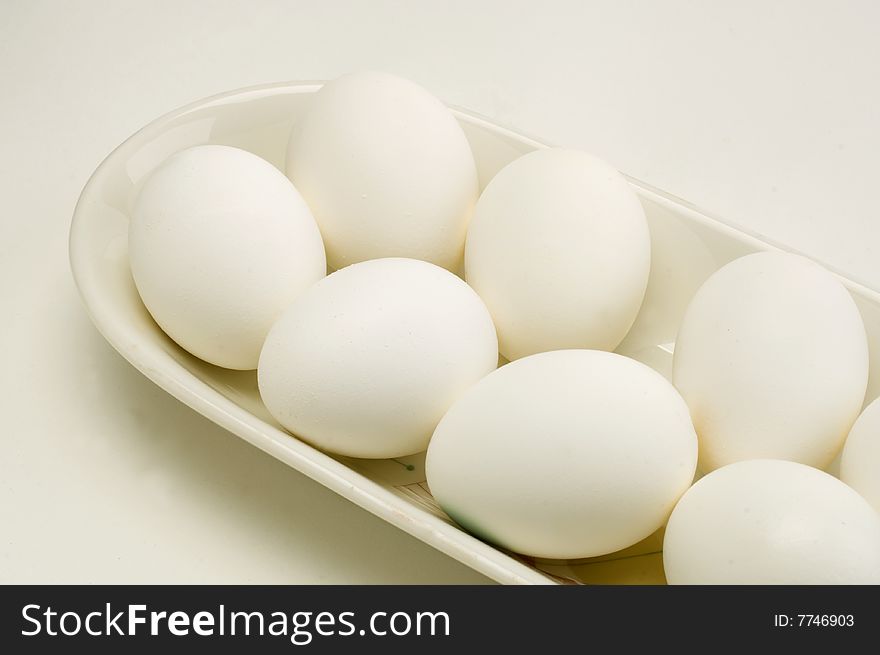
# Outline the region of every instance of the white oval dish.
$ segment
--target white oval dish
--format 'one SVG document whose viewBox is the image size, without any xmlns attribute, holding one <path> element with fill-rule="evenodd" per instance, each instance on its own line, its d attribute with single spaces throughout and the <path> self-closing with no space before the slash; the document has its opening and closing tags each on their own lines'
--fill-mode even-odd
<svg viewBox="0 0 880 655">
<path fill-rule="evenodd" d="M 283 171 L 288 136 L 309 95 L 321 87 L 321 82 L 290 82 L 237 90 L 193 103 L 155 120 L 124 142 L 101 163 L 83 190 L 75 211 L 70 234 L 70 260 L 74 278 L 93 322 L 109 343 L 140 371 L 172 395 L 221 426 L 371 512 L 478 571 L 502 583 L 536 584 L 573 580 L 590 583 L 650 583 L 663 581 L 658 534 L 621 553 L 575 562 L 525 559 L 489 546 L 458 528 L 437 508 L 424 482 L 424 454 L 395 460 L 361 460 L 327 455 L 290 435 L 268 414 L 259 397 L 254 371 L 232 371 L 211 366 L 184 352 L 161 331 L 143 306 L 131 278 L 127 249 L 128 222 L 132 199 L 146 175 L 171 154 L 187 147 L 210 143 L 240 147 L 261 156 Z M 652 266 L 645 301 L 633 327 L 617 352 L 634 357 L 669 377 L 676 331 L 687 303 L 703 281 L 726 262 L 752 252 L 784 248 L 708 216 L 684 202 L 630 179 L 645 208 L 652 236 Z M 454 110 L 472 146 L 482 187 L 504 166 L 518 156 L 546 146 L 464 110 Z M 880 293 L 840 276 L 860 307 L 869 338 L 871 368 L 866 403 L 880 395 Z"/>
</svg>

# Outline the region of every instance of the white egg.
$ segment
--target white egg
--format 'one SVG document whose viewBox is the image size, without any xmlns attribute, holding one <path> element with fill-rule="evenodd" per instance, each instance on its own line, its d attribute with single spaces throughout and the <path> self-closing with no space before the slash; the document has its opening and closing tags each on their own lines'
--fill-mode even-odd
<svg viewBox="0 0 880 655">
<path fill-rule="evenodd" d="M 450 409 L 436 428 L 428 449 L 426 466 L 427 480 L 435 499 L 456 522 L 481 538 L 522 554 L 548 558 L 583 558 L 610 553 L 635 544 L 662 526 L 678 498 L 692 482 L 697 458 L 697 441 L 686 406 L 673 387 L 659 374 L 641 363 L 616 354 L 589 350 L 562 350 L 530 356 L 501 367 L 471 388 Z"/>
<path fill-rule="evenodd" d="M 174 154 L 151 173 L 136 198 L 129 228 L 129 251 L 132 274 L 143 302 L 160 327 L 178 344 L 197 357 L 218 366 L 244 370 L 256 368 L 264 338 L 279 315 L 298 294 L 326 274 L 326 262 L 320 233 L 306 204 L 287 178 L 271 164 L 248 152 L 231 147 L 208 145 L 191 148 Z"/>
<path fill-rule="evenodd" d="M 467 225 L 478 194 L 478 177 L 470 146 L 458 122 L 446 106 L 417 84 L 385 73 L 367 72 L 346 75 L 326 84 L 311 99 L 307 112 L 294 126 L 288 146 L 287 173 L 311 207 L 323 235 L 330 267 L 337 269 L 356 262 L 383 257 L 419 258 L 453 270 L 460 267 Z"/>
<path fill-rule="evenodd" d="M 446 410 L 466 389 L 497 366 L 497 341 L 491 318 L 479 297 L 459 278 L 444 269 L 420 260 L 392 258 L 368 261 L 341 269 L 313 286 L 295 301 L 271 330 L 261 355 L 258 376 L 260 393 L 271 414 L 291 432 L 325 450 L 354 457 L 384 458 L 408 455 L 424 450 L 434 429 Z"/>
<path fill-rule="evenodd" d="M 665 572 L 669 584 L 880 584 L 880 517 L 863 498 L 836 478 L 809 466 L 783 460 L 751 460 L 728 465 L 705 476 L 683 495 L 669 519 L 663 543 Z"/>
<path fill-rule="evenodd" d="M 841 459 L 840 474 L 841 480 L 853 488 L 871 503 L 876 510 L 880 513 L 880 399 L 875 399 L 862 413 L 854 424 L 846 440 Z"/>
<path fill-rule="evenodd" d="M 650 268 L 650 234 L 641 204 L 625 179 L 613 167 L 586 153 L 561 149 L 538 150 L 513 161 L 495 176 L 480 197 L 468 231 L 465 254 L 466 279 L 487 303 L 497 328 L 501 353 L 510 360 L 543 351 L 570 348 L 615 349 L 632 326 L 645 294 Z"/>
<path fill-rule="evenodd" d="M 777 252 L 763 252 L 742 257 L 721 268 L 706 281 L 690 302 L 678 333 L 673 359 L 673 381 L 689 406 L 700 441 L 700 468 L 705 472 L 736 461 L 760 458 L 787 459 L 822 468 L 833 460 L 862 405 L 868 378 L 868 349 L 864 325 L 851 295 L 833 275 L 803 257 Z"/>
</svg>

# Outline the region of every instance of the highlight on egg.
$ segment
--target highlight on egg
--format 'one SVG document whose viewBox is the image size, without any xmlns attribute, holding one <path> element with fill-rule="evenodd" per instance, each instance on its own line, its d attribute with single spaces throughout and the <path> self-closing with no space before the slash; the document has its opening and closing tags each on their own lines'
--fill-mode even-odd
<svg viewBox="0 0 880 655">
<path fill-rule="evenodd" d="M 674 348 L 672 380 L 688 404 L 700 441 L 700 468 L 705 472 L 736 461 L 760 458 L 787 459 L 822 468 L 828 466 L 840 449 L 863 404 L 868 378 L 868 348 L 864 323 L 851 295 L 833 275 L 804 257 L 780 252 L 761 252 L 736 259 L 713 274 L 699 289 L 686 310 Z"/>
<path fill-rule="evenodd" d="M 497 174 L 481 194 L 468 230 L 465 254 L 465 277 L 487 304 L 497 327 L 501 353 L 510 360 L 544 351 L 576 348 L 614 350 L 626 335 L 638 314 L 646 291 L 651 261 L 650 231 L 640 201 L 622 174 L 601 160 L 578 150 L 540 149 L 516 159 Z"/>
<path fill-rule="evenodd" d="M 321 236 L 309 209 L 290 181 L 274 166 L 250 152 L 226 146 L 206 145 L 186 149 L 169 157 L 148 176 L 135 200 L 127 236 L 132 276 L 145 306 L 163 331 L 188 352 L 208 362 L 225 368 L 246 370 L 256 368 L 265 336 L 285 308 L 303 291 L 326 274 L 326 260 Z"/>
<path fill-rule="evenodd" d="M 291 305 L 269 333 L 260 357 L 258 372 L 259 391 L 268 410 L 288 431 L 324 450 L 353 457 L 388 458 L 423 452 L 433 431 L 445 412 L 467 389 L 497 366 L 497 339 L 490 315 L 476 293 L 455 275 L 436 265 L 413 259 L 385 258 L 352 265 L 333 273 L 310 288 Z"/>
<path fill-rule="evenodd" d="M 335 269 L 370 259 L 396 257 L 422 259 L 454 271 L 460 268 L 466 231 L 479 190 L 476 166 L 467 138 L 454 115 L 441 101 L 413 82 L 386 73 L 364 72 L 349 74 L 327 83 L 311 98 L 306 112 L 293 127 L 287 150 L 287 173 L 309 204 L 323 235 L 330 267 Z"/>
<path fill-rule="evenodd" d="M 500 367 L 466 391 L 440 421 L 428 446 L 425 474 L 435 500 L 461 526 L 489 542 L 534 557 L 574 559 L 608 554 L 639 542 L 663 525 L 677 500 L 693 481 L 697 458 L 697 439 L 685 404 L 668 380 L 643 364 L 617 354 L 587 350 L 561 350 L 529 356 Z"/>
<path fill-rule="evenodd" d="M 667 524 L 663 546 L 665 573 L 669 584 L 880 584 L 880 515 L 859 494 L 831 475 L 808 466 L 788 461 L 759 459 L 739 462 L 719 468 L 701 479 L 681 497 Z"/>
</svg>

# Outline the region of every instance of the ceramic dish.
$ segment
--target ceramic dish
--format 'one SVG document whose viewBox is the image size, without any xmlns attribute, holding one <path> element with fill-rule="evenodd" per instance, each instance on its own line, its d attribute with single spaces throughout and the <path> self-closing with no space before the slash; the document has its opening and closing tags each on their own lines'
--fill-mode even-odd
<svg viewBox="0 0 880 655">
<path fill-rule="evenodd" d="M 571 581 L 590 583 L 663 583 L 659 533 L 627 550 L 599 558 L 577 561 L 537 561 L 503 552 L 467 534 L 452 523 L 434 503 L 424 481 L 423 456 L 374 461 L 332 456 L 305 444 L 281 428 L 259 400 L 255 372 L 237 372 L 211 366 L 185 353 L 158 328 L 141 302 L 131 278 L 127 254 L 128 215 L 134 195 L 145 176 L 167 156 L 189 146 L 211 143 L 235 146 L 252 151 L 283 170 L 285 148 L 291 127 L 320 82 L 274 84 L 230 92 L 202 100 L 157 119 L 124 142 L 101 163 L 83 190 L 75 211 L 70 234 L 70 259 L 74 278 L 94 324 L 114 348 L 156 384 L 206 417 L 367 510 L 478 571 L 502 583 L 549 583 Z M 645 302 L 633 328 L 617 351 L 638 359 L 668 376 L 677 328 L 687 303 L 700 284 L 724 263 L 747 253 L 780 247 L 715 219 L 681 201 L 631 179 L 646 211 L 652 234 L 652 270 Z M 502 166 L 520 155 L 545 146 L 467 111 L 454 109 L 472 145 L 483 187 Z M 866 402 L 880 394 L 880 294 L 841 276 L 861 309 L 869 335 L 872 371 Z"/>
</svg>

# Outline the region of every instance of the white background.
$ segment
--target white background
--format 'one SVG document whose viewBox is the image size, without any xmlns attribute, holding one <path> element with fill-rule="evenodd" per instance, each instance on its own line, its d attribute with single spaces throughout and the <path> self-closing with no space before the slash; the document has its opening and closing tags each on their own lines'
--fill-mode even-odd
<svg viewBox="0 0 880 655">
<path fill-rule="evenodd" d="M 0 582 L 364 582 L 411 583 L 478 582 L 485 579 L 357 508 L 203 419 L 142 378 L 104 343 L 84 314 L 69 274 L 66 253 L 68 225 L 78 193 L 99 161 L 131 132 L 171 108 L 232 88 L 278 80 L 330 78 L 354 69 L 382 69 L 414 79 L 448 102 L 469 108 L 549 142 L 591 150 L 626 172 L 726 218 L 788 244 L 880 289 L 880 217 L 875 202 L 880 166 L 880 2 L 739 1 L 735 2 L 399 2 L 59 1 L 0 0 L 0 503 Z"/>
</svg>

